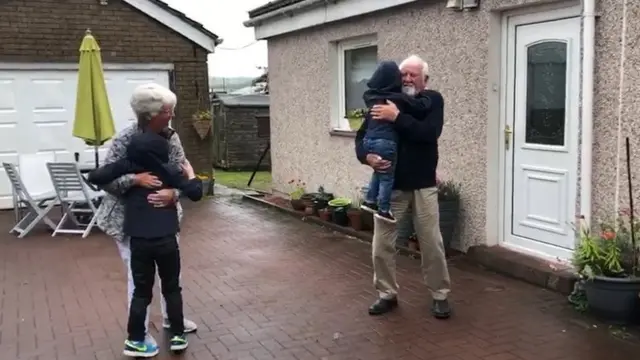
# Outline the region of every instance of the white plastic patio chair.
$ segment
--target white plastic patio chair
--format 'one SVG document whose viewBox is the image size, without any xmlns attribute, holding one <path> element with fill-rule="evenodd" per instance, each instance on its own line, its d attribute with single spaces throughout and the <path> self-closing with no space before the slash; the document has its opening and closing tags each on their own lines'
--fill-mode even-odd
<svg viewBox="0 0 640 360">
<path fill-rule="evenodd" d="M 86 182 L 81 174 L 77 163 L 48 163 L 47 166 L 58 200 L 62 206 L 63 216 L 53 232 L 52 237 L 60 233 L 75 234 L 82 234 L 82 238 L 86 238 L 95 224 L 97 211 L 95 203 L 104 196 L 104 192 L 93 190 Z M 90 221 L 85 225 L 80 223 L 75 214 L 81 214 L 90 215 Z M 74 224 L 76 228 L 65 228 L 66 220 L 71 220 Z"/>
<path fill-rule="evenodd" d="M 49 213 L 57 203 L 56 195 L 51 182 L 45 181 L 48 179 L 46 167 L 47 162 L 53 160 L 53 154 L 30 154 L 19 156 L 19 168 L 8 162 L 2 164 L 13 188 L 14 209 L 16 213 L 16 224 L 8 233 L 17 233 L 19 238 L 25 237 L 36 225 L 42 221 L 53 230 L 55 229 L 55 224 L 48 216 Z"/>
</svg>

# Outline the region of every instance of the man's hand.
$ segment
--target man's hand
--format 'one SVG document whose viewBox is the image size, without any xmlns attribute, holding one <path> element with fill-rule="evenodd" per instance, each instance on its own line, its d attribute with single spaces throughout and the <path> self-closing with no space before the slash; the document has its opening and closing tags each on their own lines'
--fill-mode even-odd
<svg viewBox="0 0 640 360">
<path fill-rule="evenodd" d="M 134 183 L 137 186 L 148 188 L 157 188 L 161 186 L 162 186 L 162 182 L 155 176 L 150 174 L 149 172 L 135 174 Z"/>
<path fill-rule="evenodd" d="M 394 122 L 397 118 L 400 112 L 395 104 L 387 99 L 387 103 L 384 105 L 374 105 L 370 112 L 374 120 L 379 121 L 385 121 Z"/>
<path fill-rule="evenodd" d="M 155 207 L 165 207 L 175 203 L 176 199 L 176 192 L 172 189 L 163 189 L 151 194 L 147 197 L 148 202 Z"/>
<path fill-rule="evenodd" d="M 383 158 L 378 155 L 374 154 L 367 154 L 366 159 L 367 163 L 376 171 L 383 172 L 391 167 L 391 162 L 387 160 L 381 159 Z"/>
<path fill-rule="evenodd" d="M 188 160 L 184 160 L 186 161 L 181 165 L 183 172 L 184 175 L 190 180 L 195 178 L 195 173 L 189 161 Z"/>
</svg>

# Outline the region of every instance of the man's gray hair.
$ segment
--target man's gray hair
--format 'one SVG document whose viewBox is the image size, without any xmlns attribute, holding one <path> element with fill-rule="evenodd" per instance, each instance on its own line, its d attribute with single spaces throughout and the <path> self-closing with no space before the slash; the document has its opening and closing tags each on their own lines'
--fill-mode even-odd
<svg viewBox="0 0 640 360">
<path fill-rule="evenodd" d="M 161 112 L 164 106 L 168 106 L 173 109 L 177 103 L 177 97 L 172 91 L 158 84 L 152 83 L 141 85 L 135 88 L 130 100 L 130 105 L 138 120 L 138 124 L 143 127 L 147 125 L 151 118 Z"/>
<path fill-rule="evenodd" d="M 411 65 L 420 65 L 422 68 L 422 73 L 424 78 L 427 78 L 429 75 L 429 64 L 417 55 L 410 55 L 409 57 L 402 61 L 399 67 L 401 69 L 406 66 Z"/>
</svg>

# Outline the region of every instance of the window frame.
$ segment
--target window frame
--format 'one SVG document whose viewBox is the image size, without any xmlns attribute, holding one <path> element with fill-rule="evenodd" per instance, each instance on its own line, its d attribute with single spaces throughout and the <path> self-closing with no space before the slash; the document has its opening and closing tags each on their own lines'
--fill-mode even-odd
<svg viewBox="0 0 640 360">
<path fill-rule="evenodd" d="M 346 73 L 345 65 L 346 57 L 345 55 L 347 51 L 370 47 L 376 47 L 376 56 L 378 57 L 379 52 L 377 36 L 373 35 L 367 35 L 360 37 L 342 40 L 336 42 L 337 64 L 337 92 L 335 102 L 337 108 L 333 113 L 335 114 L 331 125 L 332 131 L 353 132 L 356 130 L 352 130 L 339 126 L 345 122 L 346 110 L 345 111 L 346 103 Z"/>
<path fill-rule="evenodd" d="M 257 126 L 256 131 L 256 135 L 258 139 L 270 139 L 270 114 L 255 114 L 256 126 Z"/>
</svg>

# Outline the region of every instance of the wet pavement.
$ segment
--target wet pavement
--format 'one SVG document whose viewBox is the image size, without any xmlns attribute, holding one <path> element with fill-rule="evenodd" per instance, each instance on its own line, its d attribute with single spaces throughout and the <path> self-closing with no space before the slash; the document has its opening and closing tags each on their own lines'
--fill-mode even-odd
<svg viewBox="0 0 640 360">
<path fill-rule="evenodd" d="M 435 320 L 429 314 L 429 297 L 422 283 L 418 261 L 399 255 L 400 308 L 394 313 L 383 317 L 370 317 L 366 310 L 374 298 L 369 245 L 288 216 L 227 197 L 188 206 L 181 242 L 185 315 L 199 324 L 199 331 L 189 337 L 191 346 L 181 357 L 162 352 L 158 359 L 323 359 L 374 360 L 378 359 L 479 360 L 632 360 L 640 355 L 638 343 L 618 339 L 621 331 L 599 326 L 572 311 L 563 296 L 479 269 L 460 260 L 451 263 L 454 315 L 449 321 Z M 120 360 L 126 320 L 126 282 L 124 268 L 112 240 L 97 232 L 86 239 L 75 236 L 52 237 L 43 229 L 21 240 L 7 234 L 13 213 L 0 212 L 0 343 L 0 359 L 61 360 Z M 163 343 L 160 308 L 156 297 L 152 310 L 152 334 Z"/>
</svg>

